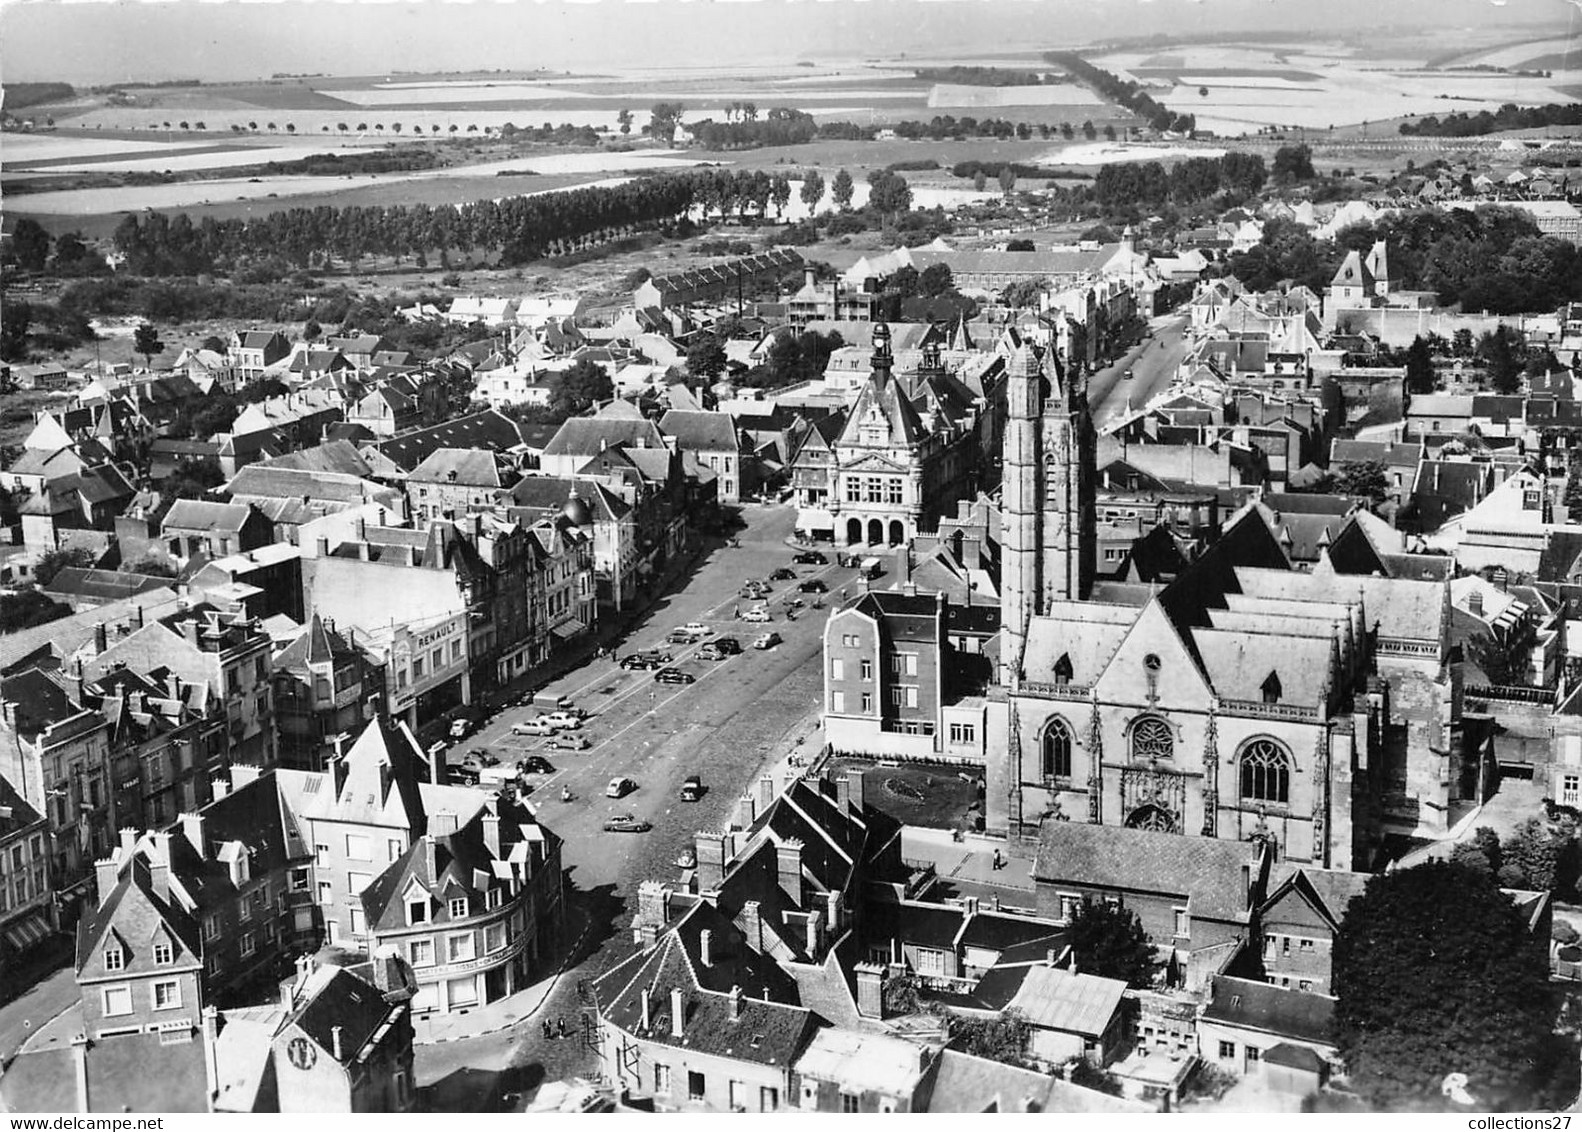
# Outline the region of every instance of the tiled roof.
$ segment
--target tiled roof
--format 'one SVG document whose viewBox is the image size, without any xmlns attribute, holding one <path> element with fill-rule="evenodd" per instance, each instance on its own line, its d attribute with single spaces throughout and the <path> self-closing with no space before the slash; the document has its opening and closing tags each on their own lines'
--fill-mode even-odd
<svg viewBox="0 0 1582 1132">
<path fill-rule="evenodd" d="M 61 569 L 43 590 L 47 595 L 99 603 L 120 600 L 138 594 L 171 586 L 171 580 L 164 577 L 79 567 L 66 567 Z"/>
<path fill-rule="evenodd" d="M 1203 1012 L 1203 1019 L 1327 1046 L 1333 1045 L 1332 1028 L 1335 999 L 1326 996 L 1283 988 L 1259 981 L 1222 976 L 1214 980 L 1211 1001 Z"/>
<path fill-rule="evenodd" d="M 189 499 L 177 499 L 160 525 L 163 531 L 191 531 L 237 533 L 241 531 L 252 509 L 247 504 L 228 504 Z"/>
<path fill-rule="evenodd" d="M 668 437 L 675 440 L 679 448 L 686 451 L 707 452 L 736 452 L 740 446 L 734 421 L 728 414 L 719 412 L 677 410 L 673 409 L 664 414 L 659 421 L 659 428 Z"/>
<path fill-rule="evenodd" d="M 341 967 L 318 968 L 314 975 L 327 974 L 321 983 L 309 983 L 307 1002 L 285 1020 L 284 1026 L 297 1026 L 328 1055 L 345 1064 L 351 1064 L 376 1033 L 394 1009 L 377 987 Z"/>
<path fill-rule="evenodd" d="M 1263 850 L 1257 844 L 1071 822 L 1046 822 L 1042 827 L 1033 877 L 1040 883 L 1068 883 L 1120 892 L 1154 893 L 1189 898 L 1193 917 L 1240 923 L 1248 918 L 1248 882 L 1242 871 L 1249 868 L 1256 879 Z"/>
<path fill-rule="evenodd" d="M 377 451 L 403 471 L 409 472 L 440 447 L 481 449 L 501 453 L 514 451 L 523 445 L 522 431 L 510 418 L 495 410 L 487 410 L 430 427 L 410 431 L 376 445 Z"/>
<path fill-rule="evenodd" d="M 1121 1004 L 1126 988 L 1124 981 L 1035 964 L 1027 969 L 1022 985 L 1009 1004 L 1011 1008 L 1019 1010 L 1034 1026 L 1079 1034 L 1094 1038 L 1101 1036 L 1109 1026 Z"/>
<path fill-rule="evenodd" d="M 657 427 L 651 422 L 643 419 L 591 418 L 571 418 L 565 422 L 544 450 L 544 456 L 595 456 L 605 449 L 619 445 L 664 449 L 663 438 Z"/>
</svg>

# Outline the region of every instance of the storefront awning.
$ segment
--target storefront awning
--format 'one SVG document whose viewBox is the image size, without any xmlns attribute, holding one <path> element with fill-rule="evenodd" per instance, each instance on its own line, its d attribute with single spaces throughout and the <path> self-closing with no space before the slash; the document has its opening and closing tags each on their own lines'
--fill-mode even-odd
<svg viewBox="0 0 1582 1132">
<path fill-rule="evenodd" d="M 808 508 L 798 510 L 795 526 L 797 530 L 833 530 L 835 525 L 834 515 L 826 510 Z"/>
<path fill-rule="evenodd" d="M 572 620 L 551 627 L 551 633 L 558 639 L 566 641 L 576 638 L 586 632 L 586 627 L 578 621 Z"/>
<path fill-rule="evenodd" d="M 53 933 L 52 929 L 42 913 L 36 912 L 7 926 L 3 933 L 5 939 L 12 949 L 19 952 L 28 950 Z"/>
</svg>

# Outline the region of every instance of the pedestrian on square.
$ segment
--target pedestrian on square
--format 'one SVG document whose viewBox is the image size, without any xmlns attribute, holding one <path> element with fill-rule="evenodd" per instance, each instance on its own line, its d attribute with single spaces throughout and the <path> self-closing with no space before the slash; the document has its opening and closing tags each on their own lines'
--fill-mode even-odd
<svg viewBox="0 0 1582 1132">
<path fill-rule="evenodd" d="M 550 1022 L 545 1018 L 541 1022 L 541 1032 L 544 1039 L 549 1040 L 553 1038 L 553 1035 Z"/>
<path fill-rule="evenodd" d="M 564 1038 L 567 1036 L 567 1029 L 565 1020 L 563 1016 L 558 1018 L 558 1030 L 557 1037 Z"/>
</svg>

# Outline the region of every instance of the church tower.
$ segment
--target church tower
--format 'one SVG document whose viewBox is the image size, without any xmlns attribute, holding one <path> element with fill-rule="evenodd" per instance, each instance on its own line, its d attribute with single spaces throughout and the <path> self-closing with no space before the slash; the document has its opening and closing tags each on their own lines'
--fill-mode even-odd
<svg viewBox="0 0 1582 1132">
<path fill-rule="evenodd" d="M 1057 601 L 1086 599 L 1096 572 L 1095 468 L 1096 438 L 1088 408 L 1085 384 L 1075 372 L 1066 372 L 1054 345 L 1042 354 L 1024 343 L 1011 360 L 1007 389 L 1008 411 L 1003 459 L 1002 528 L 1002 623 L 1007 647 L 1002 650 L 1001 682 L 1014 687 L 1020 680 L 1029 621 Z"/>
</svg>

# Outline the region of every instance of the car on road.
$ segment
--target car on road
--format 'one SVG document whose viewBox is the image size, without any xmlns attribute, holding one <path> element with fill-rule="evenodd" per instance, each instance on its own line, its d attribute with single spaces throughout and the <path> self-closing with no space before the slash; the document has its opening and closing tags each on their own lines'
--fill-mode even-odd
<svg viewBox="0 0 1582 1132">
<path fill-rule="evenodd" d="M 816 579 L 811 579 L 801 583 L 798 588 L 802 593 L 811 593 L 820 594 L 828 592 L 828 586 L 822 580 Z"/>
<path fill-rule="evenodd" d="M 818 551 L 804 551 L 793 556 L 793 562 L 797 564 L 822 566 L 827 564 L 828 560 L 824 554 Z"/>
<path fill-rule="evenodd" d="M 1123 372 L 1122 377 L 1128 380 L 1134 377 L 1133 369 L 1129 368 Z"/>
<path fill-rule="evenodd" d="M 543 717 L 513 723 L 510 730 L 513 735 L 524 736 L 541 736 L 554 735 L 559 729 Z"/>
<path fill-rule="evenodd" d="M 750 582 L 743 586 L 740 592 L 740 596 L 751 598 L 760 599 L 774 591 L 771 586 L 756 582 Z"/>
<path fill-rule="evenodd" d="M 549 774 L 554 773 L 554 767 L 544 756 L 535 754 L 527 756 L 517 762 L 518 773 L 531 774 Z"/>
<path fill-rule="evenodd" d="M 568 711 L 562 710 L 549 713 L 538 718 L 561 730 L 576 730 L 581 728 L 582 722 L 578 714 Z"/>
<path fill-rule="evenodd" d="M 739 655 L 742 650 L 739 641 L 733 637 L 723 637 L 703 645 L 698 654 L 700 659 L 717 661 L 726 659 L 731 656 Z"/>
<path fill-rule="evenodd" d="M 659 683 L 689 685 L 695 683 L 696 677 L 690 673 L 674 668 L 663 668 L 655 673 L 654 680 Z"/>
<path fill-rule="evenodd" d="M 766 623 L 772 621 L 772 615 L 769 610 L 763 607 L 754 607 L 743 612 L 741 620 L 752 623 Z"/>
<path fill-rule="evenodd" d="M 788 567 L 781 567 L 775 569 L 769 576 L 769 581 L 791 581 L 797 578 L 796 572 Z"/>
<path fill-rule="evenodd" d="M 689 633 L 696 637 L 701 637 L 710 635 L 713 631 L 708 625 L 695 621 L 689 622 L 680 627 L 681 630 Z"/>
<path fill-rule="evenodd" d="M 474 763 L 486 767 L 499 765 L 500 759 L 484 747 L 469 749 L 463 761 L 469 763 Z"/>
<path fill-rule="evenodd" d="M 652 829 L 651 823 L 628 814 L 621 814 L 606 820 L 603 824 L 604 831 L 619 833 L 646 833 Z"/>
<path fill-rule="evenodd" d="M 637 784 L 630 777 L 618 776 L 610 779 L 605 793 L 605 797 L 618 799 L 637 789 Z"/>
<path fill-rule="evenodd" d="M 689 645 L 693 643 L 695 639 L 694 635 L 680 628 L 677 628 L 669 633 L 666 638 L 666 643 L 677 645 Z"/>
<path fill-rule="evenodd" d="M 753 641 L 752 647 L 757 650 L 766 650 L 774 648 L 778 644 L 782 643 L 782 639 L 778 633 L 774 632 L 768 632 L 760 636 Z"/>
<path fill-rule="evenodd" d="M 682 785 L 679 795 L 681 801 L 692 803 L 700 801 L 705 791 L 699 775 L 688 775 Z"/>
<path fill-rule="evenodd" d="M 589 749 L 591 745 L 590 740 L 581 735 L 564 732 L 560 732 L 549 738 L 545 744 L 545 748 L 580 751 Z"/>
<path fill-rule="evenodd" d="M 672 661 L 671 654 L 653 651 L 630 654 L 620 660 L 619 665 L 622 669 L 631 670 L 643 670 L 660 668 Z"/>
<path fill-rule="evenodd" d="M 452 721 L 448 730 L 448 736 L 453 741 L 465 738 L 473 730 L 473 724 L 470 719 L 463 717 Z"/>
<path fill-rule="evenodd" d="M 481 776 L 480 768 L 474 764 L 461 764 L 447 767 L 445 773 L 446 781 L 454 785 L 474 786 L 479 784 Z"/>
</svg>

